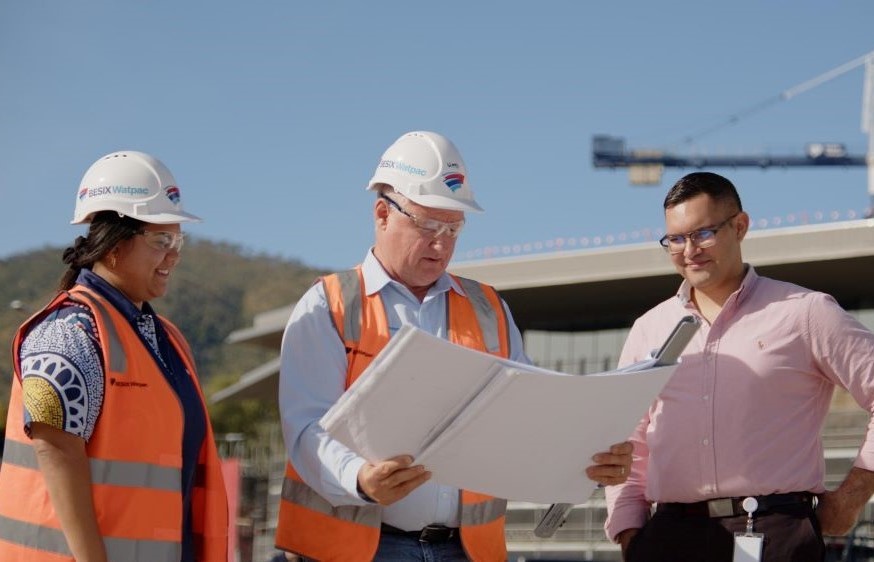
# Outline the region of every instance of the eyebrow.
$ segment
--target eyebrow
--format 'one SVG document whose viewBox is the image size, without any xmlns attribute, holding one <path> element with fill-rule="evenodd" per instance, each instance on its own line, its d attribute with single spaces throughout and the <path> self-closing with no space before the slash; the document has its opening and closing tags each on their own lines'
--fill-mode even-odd
<svg viewBox="0 0 874 562">
<path fill-rule="evenodd" d="M 673 234 L 668 232 L 667 236 L 677 236 L 684 235 L 705 230 L 711 230 L 716 227 L 718 223 L 714 223 L 709 225 L 678 233 Z"/>
</svg>

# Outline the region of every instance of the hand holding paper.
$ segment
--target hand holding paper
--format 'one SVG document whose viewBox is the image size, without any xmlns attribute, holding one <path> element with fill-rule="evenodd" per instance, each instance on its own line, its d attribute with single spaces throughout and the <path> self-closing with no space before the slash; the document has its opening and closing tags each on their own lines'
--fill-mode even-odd
<svg viewBox="0 0 874 562">
<path fill-rule="evenodd" d="M 625 482 L 629 474 L 632 462 L 633 444 L 627 441 L 622 443 L 614 444 L 607 451 L 594 455 L 593 460 L 597 464 L 589 466 L 586 470 L 587 477 L 601 485 L 616 485 Z"/>
<path fill-rule="evenodd" d="M 375 464 L 365 463 L 358 474 L 358 489 L 369 499 L 381 505 L 389 505 L 405 497 L 413 490 L 428 480 L 431 475 L 421 464 L 413 464 L 412 456 L 402 455 Z"/>
</svg>

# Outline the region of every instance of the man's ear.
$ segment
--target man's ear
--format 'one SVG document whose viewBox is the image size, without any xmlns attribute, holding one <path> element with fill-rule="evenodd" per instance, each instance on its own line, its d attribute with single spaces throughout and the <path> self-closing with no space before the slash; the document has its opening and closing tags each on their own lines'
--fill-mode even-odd
<svg viewBox="0 0 874 562">
<path fill-rule="evenodd" d="M 734 222 L 735 230 L 737 237 L 738 241 L 742 241 L 745 237 L 749 229 L 750 220 L 749 215 L 745 212 L 740 212 L 736 218 Z"/>
<path fill-rule="evenodd" d="M 377 227 L 384 227 L 387 221 L 390 210 L 387 203 L 384 199 L 378 198 L 375 202 L 373 210 L 375 223 L 376 223 Z"/>
</svg>

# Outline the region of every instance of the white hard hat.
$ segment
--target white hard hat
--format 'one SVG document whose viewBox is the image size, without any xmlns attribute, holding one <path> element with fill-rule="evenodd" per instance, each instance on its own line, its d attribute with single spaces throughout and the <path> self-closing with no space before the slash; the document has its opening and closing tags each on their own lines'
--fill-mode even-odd
<svg viewBox="0 0 874 562">
<path fill-rule="evenodd" d="M 472 190 L 468 184 L 466 167 L 458 150 L 449 139 L 437 133 L 425 131 L 417 131 L 404 134 L 391 145 L 383 154 L 375 172 L 366 189 L 374 189 L 377 184 L 388 184 L 396 191 L 419 205 L 432 208 L 465 211 L 483 212 L 482 208 L 476 203 Z"/>
<path fill-rule="evenodd" d="M 148 154 L 134 151 L 121 151 L 106 155 L 95 162 L 86 172 L 81 181 L 77 196 L 72 224 L 89 223 L 96 211 L 113 211 L 147 223 L 166 224 L 186 222 L 201 222 L 200 218 L 183 211 L 181 201 L 180 191 L 172 174 L 159 160 Z"/>
</svg>

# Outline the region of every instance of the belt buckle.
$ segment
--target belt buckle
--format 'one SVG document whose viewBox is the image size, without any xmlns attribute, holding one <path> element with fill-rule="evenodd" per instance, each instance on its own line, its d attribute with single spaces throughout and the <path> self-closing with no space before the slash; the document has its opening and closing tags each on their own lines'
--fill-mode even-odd
<svg viewBox="0 0 874 562">
<path fill-rule="evenodd" d="M 453 537 L 454 530 L 441 525 L 428 525 L 422 529 L 417 540 L 422 543 L 430 543 L 443 542 Z"/>
<path fill-rule="evenodd" d="M 729 517 L 734 516 L 734 506 L 731 498 L 721 498 L 719 499 L 709 500 L 707 503 L 708 514 L 710 518 Z"/>
</svg>

